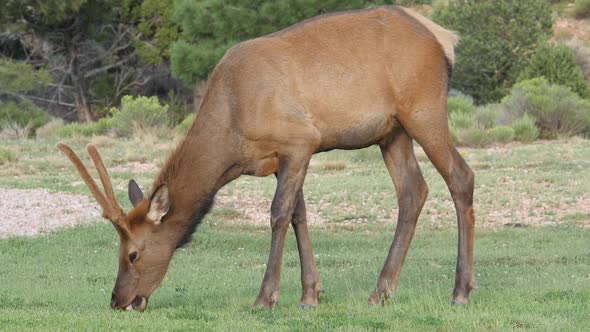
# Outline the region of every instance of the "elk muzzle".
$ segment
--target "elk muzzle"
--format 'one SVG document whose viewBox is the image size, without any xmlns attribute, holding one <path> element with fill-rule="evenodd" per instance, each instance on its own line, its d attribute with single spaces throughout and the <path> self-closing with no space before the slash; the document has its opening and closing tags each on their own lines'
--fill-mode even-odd
<svg viewBox="0 0 590 332">
<path fill-rule="evenodd" d="M 137 311 L 142 312 L 147 308 L 148 302 L 148 298 L 143 296 L 136 296 L 132 302 L 128 304 L 123 303 L 118 300 L 115 292 L 113 291 L 111 301 L 111 307 L 116 310 Z"/>
</svg>

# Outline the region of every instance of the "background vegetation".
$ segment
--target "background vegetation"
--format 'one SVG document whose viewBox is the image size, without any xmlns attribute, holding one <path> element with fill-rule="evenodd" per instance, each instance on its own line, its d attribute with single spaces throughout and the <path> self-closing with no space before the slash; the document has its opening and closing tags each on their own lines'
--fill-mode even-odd
<svg viewBox="0 0 590 332">
<path fill-rule="evenodd" d="M 147 0 L 132 2 L 116 0 L 62 2 L 53 0 L 48 2 L 10 2 L 0 16 L 0 136 L 6 138 L 35 137 L 39 129 L 41 137 L 65 137 L 109 134 L 128 138 L 136 131 L 154 127 L 157 133 L 178 126 L 175 132 L 180 135 L 190 128 L 196 106 L 205 90 L 207 76 L 226 50 L 237 42 L 276 31 L 309 17 L 340 10 L 363 8 L 394 3 L 413 6 L 442 25 L 459 33 L 461 37 L 449 101 L 449 122 L 456 144 L 478 146 L 507 143 L 513 140 L 527 141 L 576 135 L 587 137 L 590 133 L 589 119 L 590 36 L 558 30 L 558 22 L 584 16 L 584 1 L 501 0 L 492 2 L 469 0 L 432 1 L 426 0 L 390 1 L 386 0 L 316 1 L 305 0 L 289 1 Z"/>
</svg>

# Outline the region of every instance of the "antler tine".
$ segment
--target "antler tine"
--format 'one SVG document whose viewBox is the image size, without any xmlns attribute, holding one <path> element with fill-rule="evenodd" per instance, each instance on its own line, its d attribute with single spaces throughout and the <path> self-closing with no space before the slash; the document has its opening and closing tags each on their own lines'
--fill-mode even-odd
<svg viewBox="0 0 590 332">
<path fill-rule="evenodd" d="M 112 207 L 114 213 L 116 213 L 118 217 L 124 214 L 124 213 L 116 198 L 109 175 L 98 151 L 94 145 L 88 143 L 87 150 L 93 162 L 98 171 L 101 181 L 105 191 L 106 196 L 109 202 Z"/>
<path fill-rule="evenodd" d="M 91 191 L 93 195 L 103 210 L 103 217 L 113 221 L 113 210 L 106 198 L 102 193 L 98 187 L 96 183 L 89 173 L 87 169 L 77 155 L 73 151 L 70 147 L 60 142 L 57 146 L 70 160 L 74 165 L 77 168 L 78 172 L 84 181 Z"/>
</svg>

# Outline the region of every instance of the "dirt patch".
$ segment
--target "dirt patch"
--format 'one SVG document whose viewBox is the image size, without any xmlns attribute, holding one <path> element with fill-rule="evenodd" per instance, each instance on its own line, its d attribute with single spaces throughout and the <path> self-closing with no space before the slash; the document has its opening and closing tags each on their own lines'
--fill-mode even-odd
<svg viewBox="0 0 590 332">
<path fill-rule="evenodd" d="M 102 221 L 101 214 L 96 202 L 89 196 L 50 192 L 44 189 L 12 189 L 0 188 L 0 210 L 4 212 L 0 222 L 0 238 L 19 236 L 35 236 L 62 228 Z M 488 211 L 484 209 L 476 210 L 478 227 L 487 229 L 508 226 L 520 227 L 537 226 L 552 226 L 572 222 L 586 228 L 590 228 L 590 197 L 581 197 L 575 202 L 561 202 L 557 208 L 545 206 L 533 198 L 524 195 L 518 198 L 519 204 L 517 208 Z M 216 222 L 224 224 L 263 227 L 269 227 L 271 199 L 250 192 L 228 193 L 223 190 L 218 194 L 213 212 Z M 368 223 L 359 206 L 346 203 L 338 203 L 337 210 L 346 212 L 351 216 L 358 215 L 358 218 L 352 218 L 345 221 L 331 222 L 319 213 L 327 204 L 307 204 L 308 223 L 313 227 L 353 227 Z M 437 226 L 444 227 L 454 227 L 455 211 L 451 200 L 436 201 L 428 199 L 422 212 L 422 217 Z M 374 207 L 371 213 L 379 216 L 377 223 L 392 224 L 397 218 L 397 208 L 390 211 Z"/>
<path fill-rule="evenodd" d="M 101 214 L 94 200 L 87 196 L 50 192 L 44 189 L 12 189 L 0 188 L 0 210 L 2 214 L 0 221 L 0 238 L 4 238 L 16 236 L 36 236 L 60 228 L 87 223 L 94 222 L 101 220 Z"/>
<path fill-rule="evenodd" d="M 221 216 L 221 222 L 225 224 L 236 224 L 252 226 L 270 226 L 270 215 L 271 199 L 262 197 L 256 194 L 248 193 L 230 195 L 222 191 L 216 197 L 216 203 L 213 211 L 219 210 L 224 211 L 233 211 L 230 216 L 225 217 Z M 307 220 L 309 225 L 316 226 L 326 225 L 326 221 L 319 213 L 316 207 L 308 205 L 306 206 L 307 212 Z"/>
</svg>

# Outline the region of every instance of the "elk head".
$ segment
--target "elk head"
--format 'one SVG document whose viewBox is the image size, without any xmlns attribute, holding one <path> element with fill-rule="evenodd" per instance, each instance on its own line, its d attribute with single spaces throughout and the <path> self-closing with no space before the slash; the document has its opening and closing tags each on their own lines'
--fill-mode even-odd
<svg viewBox="0 0 590 332">
<path fill-rule="evenodd" d="M 122 309 L 143 311 L 147 306 L 149 296 L 160 284 L 166 272 L 175 248 L 167 234 L 162 218 L 167 214 L 170 207 L 168 189 L 165 184 L 157 188 L 149 198 L 145 198 L 141 190 L 134 180 L 129 181 L 128 194 L 134 208 L 126 214 L 118 203 L 108 174 L 101 158 L 95 146 L 88 145 L 87 150 L 99 174 L 106 196 L 102 193 L 84 165 L 75 153 L 66 145 L 58 143 L 58 148 L 68 156 L 102 208 L 102 216 L 113 224 L 120 238 L 119 263 L 118 275 L 112 294 L 111 305 L 112 309 Z"/>
</svg>

